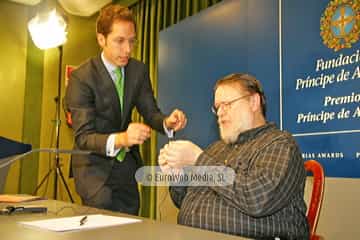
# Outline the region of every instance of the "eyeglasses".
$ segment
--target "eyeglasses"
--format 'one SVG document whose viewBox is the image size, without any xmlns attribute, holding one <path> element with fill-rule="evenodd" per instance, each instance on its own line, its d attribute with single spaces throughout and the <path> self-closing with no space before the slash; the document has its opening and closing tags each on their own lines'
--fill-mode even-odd
<svg viewBox="0 0 360 240">
<path fill-rule="evenodd" d="M 220 107 L 222 107 L 224 111 L 228 111 L 233 103 L 246 97 L 251 96 L 251 94 L 247 94 L 247 95 L 242 96 L 229 101 L 225 101 L 221 102 L 216 106 L 217 105 L 213 105 L 211 108 L 212 113 L 216 115 L 218 114 L 218 109 L 219 111 Z"/>
</svg>

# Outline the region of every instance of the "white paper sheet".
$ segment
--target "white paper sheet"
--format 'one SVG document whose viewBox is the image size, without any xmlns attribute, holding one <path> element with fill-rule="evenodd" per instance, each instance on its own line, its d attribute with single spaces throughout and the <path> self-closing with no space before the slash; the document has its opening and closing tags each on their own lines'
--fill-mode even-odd
<svg viewBox="0 0 360 240">
<path fill-rule="evenodd" d="M 39 228 L 48 230 L 53 231 L 60 232 L 89 229 L 113 226 L 127 224 L 141 222 L 141 220 L 133 218 L 120 217 L 107 215 L 97 214 L 92 215 L 87 215 L 87 221 L 82 225 L 80 225 L 80 221 L 84 216 L 80 216 L 60 218 L 49 219 L 34 221 L 24 221 L 19 223 L 26 226 Z"/>
</svg>

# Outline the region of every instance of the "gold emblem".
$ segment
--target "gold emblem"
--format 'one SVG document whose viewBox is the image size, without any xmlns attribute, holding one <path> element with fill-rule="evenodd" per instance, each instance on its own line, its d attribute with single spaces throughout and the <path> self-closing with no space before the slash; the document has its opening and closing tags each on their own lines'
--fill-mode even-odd
<svg viewBox="0 0 360 240">
<path fill-rule="evenodd" d="M 334 0 L 329 3 L 320 20 L 320 34 L 323 40 L 324 45 L 328 47 L 337 51 L 344 48 L 351 48 L 352 44 L 356 43 L 359 39 L 360 31 L 360 0 Z"/>
</svg>

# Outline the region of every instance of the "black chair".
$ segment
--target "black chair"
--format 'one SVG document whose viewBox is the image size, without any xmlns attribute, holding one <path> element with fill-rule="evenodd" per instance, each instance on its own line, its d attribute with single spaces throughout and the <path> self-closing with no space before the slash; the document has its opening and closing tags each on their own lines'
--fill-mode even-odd
<svg viewBox="0 0 360 240">
<path fill-rule="evenodd" d="M 2 137 L 0 137 L 0 164 L 4 163 L 7 161 L 9 161 L 12 156 L 24 153 L 31 151 L 32 148 L 30 144 L 26 144 L 22 143 Z M 3 191 L 3 188 L 5 184 L 6 179 L 10 165 L 8 165 L 0 169 L 0 193 L 4 192 Z"/>
</svg>

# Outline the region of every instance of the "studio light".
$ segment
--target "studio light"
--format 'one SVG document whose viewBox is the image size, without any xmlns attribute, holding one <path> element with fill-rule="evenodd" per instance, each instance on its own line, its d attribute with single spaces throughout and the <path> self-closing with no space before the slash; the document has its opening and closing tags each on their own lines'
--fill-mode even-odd
<svg viewBox="0 0 360 240">
<path fill-rule="evenodd" d="M 33 18 L 29 21 L 28 26 L 29 31 L 32 39 L 34 43 L 38 48 L 43 49 L 47 49 L 57 47 L 65 43 L 67 39 L 66 36 L 67 35 L 66 28 L 66 23 L 63 17 L 57 13 L 55 9 L 51 11 L 46 13 L 39 13 Z"/>
<path fill-rule="evenodd" d="M 39 13 L 28 22 L 28 27 L 32 40 L 37 48 L 44 50 L 57 47 L 59 51 L 58 78 L 58 84 L 57 95 L 54 99 L 56 104 L 56 116 L 55 123 L 56 149 L 59 150 L 60 144 L 60 130 L 61 122 L 60 118 L 61 94 L 62 65 L 63 51 L 63 45 L 67 40 L 66 36 L 67 34 L 66 30 L 67 24 L 63 17 L 57 13 L 55 9 L 51 11 Z M 37 192 L 50 176 L 53 171 L 54 173 L 54 199 L 57 199 L 58 187 L 58 177 L 65 187 L 71 202 L 74 202 L 67 184 L 61 169 L 59 151 L 57 151 L 55 155 L 55 162 L 54 167 L 51 168 L 34 191 L 33 195 L 36 195 Z"/>
</svg>

